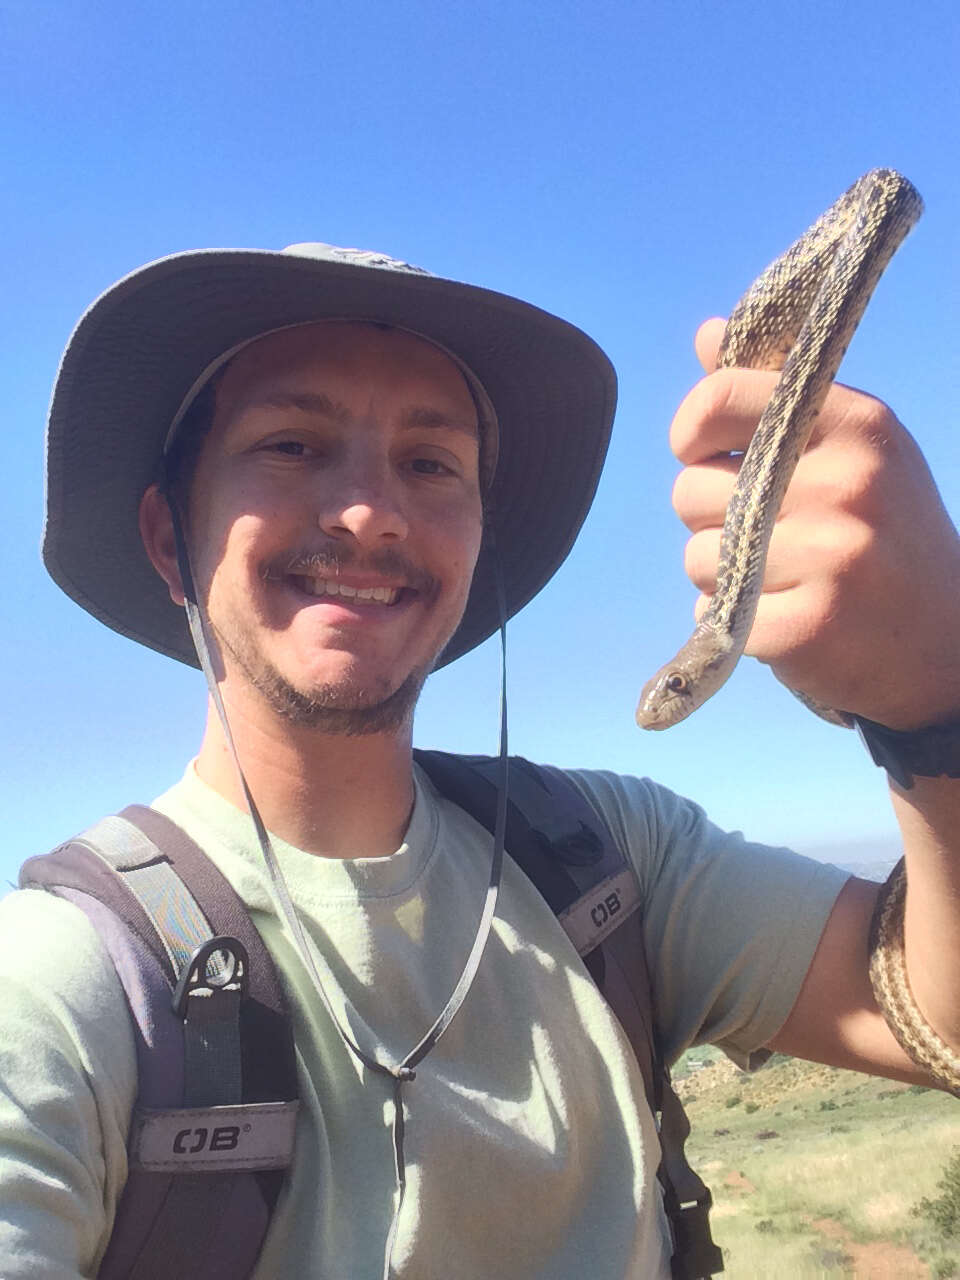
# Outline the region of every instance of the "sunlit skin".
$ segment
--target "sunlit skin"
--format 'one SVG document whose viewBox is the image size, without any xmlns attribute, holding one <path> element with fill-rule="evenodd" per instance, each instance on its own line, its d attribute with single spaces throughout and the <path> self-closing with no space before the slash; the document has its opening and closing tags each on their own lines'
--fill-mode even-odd
<svg viewBox="0 0 960 1280">
<path fill-rule="evenodd" d="M 479 547 L 482 523 L 476 409 L 462 373 L 438 348 L 405 332 L 364 324 L 324 323 L 266 336 L 234 358 L 217 388 L 215 418 L 195 471 L 188 513 L 188 538 L 194 574 L 222 655 L 221 689 L 249 782 L 272 828 L 305 847 L 329 854 L 337 844 L 335 828 L 342 826 L 347 852 L 388 853 L 400 842 L 412 799 L 410 733 L 415 694 L 462 616 Z M 177 604 L 183 599 L 166 500 L 153 488 L 143 498 L 142 521 L 145 545 Z M 202 776 L 239 804 L 235 775 L 216 716 L 210 718 L 197 766 Z M 358 591 L 390 592 L 389 601 L 313 594 L 323 581 Z M 332 795 L 349 790 L 351 803 L 332 813 Z M 399 711 L 378 724 L 379 709 L 399 700 Z M 304 714 L 281 710 L 292 694 Z"/>
</svg>

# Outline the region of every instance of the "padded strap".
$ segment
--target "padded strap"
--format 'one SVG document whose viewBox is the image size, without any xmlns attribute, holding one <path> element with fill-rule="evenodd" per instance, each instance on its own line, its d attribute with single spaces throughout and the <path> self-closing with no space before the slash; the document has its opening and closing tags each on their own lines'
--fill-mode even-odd
<svg viewBox="0 0 960 1280">
<path fill-rule="evenodd" d="M 173 1176 L 168 1172 L 145 1172 L 131 1167 L 118 1208 L 109 1245 L 98 1273 L 100 1280 L 196 1280 L 197 1275 L 237 1280 L 250 1274 L 269 1223 L 271 1203 L 260 1184 L 267 1174 Z M 67 887 L 56 892 L 84 910 L 107 949 L 121 979 L 131 1009 L 138 1063 L 140 1099 L 149 1098 L 157 1105 L 181 1106 L 184 1088 L 184 1024 L 172 1014 L 170 982 L 157 955 L 148 949 L 112 910 L 92 896 Z M 203 1229 L 193 1233 L 192 1222 L 196 1217 Z"/>
<path fill-rule="evenodd" d="M 136 806 L 86 832 L 69 846 L 26 864 L 20 882 L 50 888 L 83 909 L 106 944 L 125 989 L 134 1019 L 140 1089 L 131 1137 L 143 1132 L 143 1119 L 160 1110 L 173 1119 L 183 1105 L 251 1101 L 281 1105 L 285 1152 L 262 1164 L 287 1163 L 292 1142 L 289 1108 L 296 1106 L 297 1085 L 292 1030 L 271 958 L 235 891 L 184 832 L 154 811 Z M 247 1277 L 254 1267 L 283 1178 L 283 1170 L 173 1174 L 147 1170 L 134 1159 L 100 1274 L 101 1280 L 191 1280 L 199 1275 L 225 1280 Z M 171 990 L 182 969 L 189 968 L 198 941 L 230 932 L 251 956 L 245 970 L 250 990 L 242 1000 L 239 983 L 210 996 L 201 983 L 186 998 L 187 1020 L 174 1015 Z M 216 977 L 216 964 L 204 970 L 204 975 Z"/>
<path fill-rule="evenodd" d="M 120 815 L 133 823 L 160 848 L 180 878 L 188 884 L 214 935 L 238 938 L 249 958 L 248 985 L 241 1024 L 241 1051 L 244 1102 L 267 1102 L 296 1099 L 299 1094 L 292 1026 L 285 997 L 271 957 L 246 908 L 230 883 L 181 828 L 153 809 L 132 805 Z"/>
<path fill-rule="evenodd" d="M 135 895 L 157 930 L 174 972 L 179 975 L 199 946 L 213 936 L 209 925 L 193 896 L 154 842 L 124 815 L 113 815 L 102 820 L 82 834 L 76 841 L 109 863 Z"/>
</svg>

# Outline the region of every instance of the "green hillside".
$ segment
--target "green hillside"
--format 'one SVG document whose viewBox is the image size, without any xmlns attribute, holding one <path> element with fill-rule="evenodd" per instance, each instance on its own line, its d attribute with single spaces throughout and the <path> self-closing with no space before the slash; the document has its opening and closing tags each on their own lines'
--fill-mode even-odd
<svg viewBox="0 0 960 1280">
<path fill-rule="evenodd" d="M 955 1099 L 943 1094 L 777 1056 L 753 1076 L 741 1072 L 714 1050 L 696 1050 L 680 1061 L 674 1075 L 694 1129 L 688 1144 L 691 1162 L 712 1188 L 714 1237 L 723 1249 L 729 1280 L 776 1277 L 797 1280 L 846 1276 L 898 1280 L 960 1276 L 960 1237 L 950 1241 L 937 1234 L 929 1219 L 910 1212 L 923 1197 L 934 1198 L 947 1161 L 960 1150 L 960 1110 Z"/>
</svg>

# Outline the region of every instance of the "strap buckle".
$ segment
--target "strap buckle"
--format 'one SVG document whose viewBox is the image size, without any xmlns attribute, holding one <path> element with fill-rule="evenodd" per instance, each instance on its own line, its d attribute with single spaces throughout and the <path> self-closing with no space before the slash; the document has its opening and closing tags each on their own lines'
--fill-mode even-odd
<svg viewBox="0 0 960 1280">
<path fill-rule="evenodd" d="M 239 992 L 240 1000 L 246 996 L 249 983 L 249 962 L 246 947 L 236 938 L 226 934 L 207 939 L 195 951 L 181 973 L 173 994 L 172 1007 L 174 1014 L 181 1019 L 186 1020 L 188 997 L 199 994 L 215 997 L 225 991 Z"/>
<path fill-rule="evenodd" d="M 711 1276 L 724 1272 L 723 1254 L 712 1238 L 709 1221 L 709 1214 L 713 1201 L 709 1189 L 705 1188 L 705 1195 L 692 1202 L 680 1205 L 677 1201 L 667 1210 L 674 1246 L 671 1267 L 672 1280 L 708 1280 Z"/>
</svg>

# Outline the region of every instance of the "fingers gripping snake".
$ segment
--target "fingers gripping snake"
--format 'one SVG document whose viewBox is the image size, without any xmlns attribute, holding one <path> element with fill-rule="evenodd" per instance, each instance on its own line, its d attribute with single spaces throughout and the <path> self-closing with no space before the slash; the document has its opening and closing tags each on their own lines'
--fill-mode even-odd
<svg viewBox="0 0 960 1280">
<path fill-rule="evenodd" d="M 750 286 L 730 316 L 718 357 L 718 367 L 783 370 L 743 459 L 723 527 L 716 588 L 709 605 L 686 644 L 643 688 L 636 715 L 639 726 L 663 730 L 681 721 L 717 691 L 733 671 L 750 634 L 762 590 L 768 547 L 786 490 L 850 340 L 879 277 L 922 211 L 922 200 L 912 184 L 892 170 L 878 169 L 863 176 Z M 798 693 L 802 701 L 825 719 L 844 725 L 852 723 L 844 712 L 825 707 Z"/>
<path fill-rule="evenodd" d="M 893 170 L 877 169 L 863 176 L 751 285 L 730 315 L 718 356 L 718 368 L 737 367 L 782 371 L 745 455 L 725 514 L 715 593 L 685 646 L 644 685 L 636 715 L 639 726 L 649 729 L 665 729 L 685 719 L 724 684 L 739 660 L 752 628 L 762 590 L 768 547 L 785 493 L 849 343 L 883 270 L 923 210 L 922 200 L 912 184 Z M 871 928 L 870 975 L 875 997 L 898 1041 L 911 1058 L 944 1087 L 960 1097 L 960 1056 L 928 1026 L 910 991 L 904 958 L 903 913 L 906 879 L 902 860 L 881 890 Z M 821 705 L 799 691 L 792 690 L 813 712 L 834 723 L 850 726 L 854 718 L 844 711 Z"/>
</svg>

